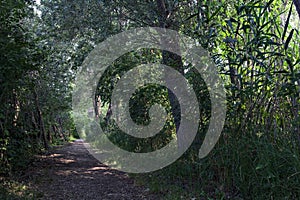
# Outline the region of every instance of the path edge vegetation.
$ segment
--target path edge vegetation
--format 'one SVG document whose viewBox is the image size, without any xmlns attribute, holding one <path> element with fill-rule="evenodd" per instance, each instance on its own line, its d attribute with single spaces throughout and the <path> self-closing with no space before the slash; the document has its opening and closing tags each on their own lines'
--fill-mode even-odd
<svg viewBox="0 0 300 200">
<path fill-rule="evenodd" d="M 115 34 L 128 29 L 147 26 L 170 28 L 185 34 L 201 44 L 211 55 L 225 83 L 227 95 L 227 117 L 222 136 L 216 147 L 205 159 L 199 160 L 197 156 L 209 119 L 210 102 L 207 97 L 207 89 L 200 75 L 189 66 L 185 66 L 181 59 L 169 53 L 156 50 L 143 50 L 126 55 L 115 62 L 102 78 L 97 89 L 93 111 L 108 133 L 108 137 L 124 149 L 135 151 L 148 151 L 159 147 L 159 143 L 169 139 L 170 133 L 168 137 L 152 138 L 146 141 L 139 141 L 123 136 L 110 119 L 110 97 L 117 80 L 131 67 L 139 63 L 161 62 L 172 66 L 182 73 L 193 85 L 201 104 L 199 109 L 203 114 L 200 120 L 199 132 L 192 146 L 180 159 L 171 165 L 156 172 L 141 174 L 132 174 L 138 184 L 148 185 L 152 191 L 162 194 L 163 199 L 295 199 L 300 198 L 300 120 L 299 116 L 300 70 L 299 30 L 300 0 L 226 1 L 176 1 L 159 0 L 147 1 L 96 1 L 42 1 L 41 6 L 27 0 L 1 0 L 0 7 L 0 155 L 0 176 L 10 181 L 10 177 L 17 176 L 30 164 L 32 156 L 47 150 L 53 146 L 67 142 L 72 138 L 77 137 L 75 127 L 72 120 L 71 99 L 74 78 L 84 59 L 96 44 Z M 173 102 L 169 93 L 158 88 L 143 88 L 133 99 L 131 105 L 136 105 L 133 116 L 140 123 L 148 117 L 147 110 L 151 103 L 163 102 L 168 107 L 170 116 L 179 114 L 166 102 Z M 149 99 L 150 92 L 161 94 L 161 100 Z M 173 130 L 178 124 L 170 119 L 167 124 Z M 11 180 L 10 185 L 15 188 L 24 187 Z M 151 144 L 151 149 L 144 148 L 145 144 Z M 0 189 L 0 193 L 11 195 Z"/>
</svg>

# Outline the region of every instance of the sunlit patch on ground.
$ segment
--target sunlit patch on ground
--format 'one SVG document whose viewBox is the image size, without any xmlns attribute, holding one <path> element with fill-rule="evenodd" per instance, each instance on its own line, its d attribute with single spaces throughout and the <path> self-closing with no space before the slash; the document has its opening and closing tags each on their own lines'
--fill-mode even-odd
<svg viewBox="0 0 300 200">
<path fill-rule="evenodd" d="M 43 194 L 42 200 L 65 199 L 70 199 L 74 200 L 79 199 L 99 199 L 112 199 L 116 200 L 122 199 L 126 200 L 137 199 L 144 200 L 159 199 L 156 198 L 141 186 L 135 185 L 133 180 L 129 178 L 127 174 L 114 170 L 102 164 L 87 152 L 82 142 L 75 142 L 68 145 L 57 148 L 47 155 L 39 156 L 39 158 L 33 169 L 30 169 L 29 174 L 30 180 L 28 179 L 33 185 L 30 187 Z"/>
</svg>

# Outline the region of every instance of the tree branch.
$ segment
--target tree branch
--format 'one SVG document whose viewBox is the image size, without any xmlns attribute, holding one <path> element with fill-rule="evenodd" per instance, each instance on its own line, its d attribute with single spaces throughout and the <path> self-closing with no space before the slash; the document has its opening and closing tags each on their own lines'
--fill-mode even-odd
<svg viewBox="0 0 300 200">
<path fill-rule="evenodd" d="M 293 0 L 293 2 L 296 8 L 297 12 L 299 16 L 300 19 L 300 0 Z"/>
</svg>

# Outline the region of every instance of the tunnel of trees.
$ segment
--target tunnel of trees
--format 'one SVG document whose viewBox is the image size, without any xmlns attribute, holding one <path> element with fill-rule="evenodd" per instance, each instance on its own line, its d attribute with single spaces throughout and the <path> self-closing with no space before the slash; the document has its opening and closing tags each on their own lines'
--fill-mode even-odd
<svg viewBox="0 0 300 200">
<path fill-rule="evenodd" d="M 225 85 L 227 106 L 226 122 L 220 139 L 211 153 L 204 159 L 198 159 L 198 151 L 208 126 L 210 114 L 210 103 L 208 91 L 202 78 L 194 69 L 188 66 L 176 55 L 155 49 L 144 49 L 126 54 L 115 61 L 100 80 L 98 85 L 93 112 L 105 128 L 109 138 L 123 148 L 131 151 L 144 152 L 158 148 L 171 138 L 176 126 L 176 115 L 170 105 L 171 95 L 166 89 L 155 86 L 142 88 L 135 94 L 130 103 L 134 120 L 140 123 L 147 123 L 149 119 L 147 108 L 155 103 L 160 103 L 168 108 L 170 117 L 166 126 L 169 128 L 165 135 L 142 140 L 124 136 L 110 119 L 110 104 L 112 91 L 118 80 L 126 71 L 141 63 L 163 63 L 173 67 L 189 80 L 198 96 L 201 115 L 198 134 L 189 150 L 176 162 L 162 170 L 145 174 L 133 175 L 136 179 L 149 184 L 154 191 L 164 193 L 175 199 L 176 195 L 188 199 L 196 196 L 209 198 L 212 193 L 215 198 L 222 199 L 232 194 L 243 199 L 296 199 L 300 197 L 300 41 L 299 33 L 300 1 L 276 0 L 185 0 L 124 0 L 109 1 L 105 0 L 43 0 L 39 1 L 23 0 L 1 0 L 0 9 L 0 177 L 13 176 L 17 171 L 25 168 L 31 161 L 32 156 L 78 136 L 72 117 L 72 93 L 74 86 L 74 79 L 84 60 L 97 44 L 117 33 L 139 27 L 158 27 L 172 29 L 188 36 L 209 52 Z M 161 98 L 152 98 L 154 93 Z"/>
</svg>

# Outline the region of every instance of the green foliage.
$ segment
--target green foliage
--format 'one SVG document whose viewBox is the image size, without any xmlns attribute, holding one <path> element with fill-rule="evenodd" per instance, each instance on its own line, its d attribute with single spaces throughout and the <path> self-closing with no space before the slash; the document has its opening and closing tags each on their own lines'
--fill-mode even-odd
<svg viewBox="0 0 300 200">
<path fill-rule="evenodd" d="M 169 142 L 174 135 L 174 123 L 171 119 L 170 106 L 167 96 L 167 92 L 166 88 L 154 84 L 152 85 L 146 85 L 135 92 L 131 98 L 129 104 L 129 110 L 134 123 L 146 125 L 150 123 L 149 110 L 153 104 L 160 104 L 165 108 L 169 116 L 164 129 L 158 134 L 152 137 L 145 139 L 138 139 L 123 133 L 117 126 L 114 121 L 110 121 L 108 124 L 104 122 L 101 124 L 111 141 L 122 148 L 129 151 L 140 152 L 150 152 L 161 148 Z M 125 72 L 135 67 L 140 63 L 150 63 L 159 61 L 160 56 L 158 51 L 153 49 L 142 49 L 136 52 L 131 52 L 117 59 L 109 69 L 105 71 L 99 82 L 97 95 L 99 95 L 104 103 L 110 103 L 110 99 L 113 90 L 118 80 Z M 157 72 L 153 72 L 153 74 L 149 74 L 149 78 L 155 77 Z"/>
<path fill-rule="evenodd" d="M 27 8 L 25 2 L 19 1 L 13 3 L 9 1 L 1 1 L 0 14 L 1 21 L 0 24 L 1 29 L 0 34 L 1 41 L 0 56 L 0 89 L 1 93 L 0 100 L 0 163 L 0 173 L 6 173 L 10 166 L 11 153 L 13 153 L 10 148 L 16 140 L 11 140 L 11 135 L 16 133 L 18 130 L 15 119 L 17 115 L 19 104 L 17 97 L 18 86 L 22 81 L 23 76 L 30 70 L 34 70 L 36 68 L 31 64 L 31 60 L 27 60 L 26 57 L 30 55 L 30 47 L 23 29 L 21 25 L 22 20 L 26 15 Z"/>
<path fill-rule="evenodd" d="M 299 180 L 299 102 L 299 35 L 297 30 L 291 26 L 292 5 L 287 5 L 285 10 L 278 1 L 249 1 L 243 2 L 220 2 L 202 1 L 195 5 L 182 10 L 190 10 L 197 13 L 187 16 L 182 25 L 182 32 L 198 40 L 211 54 L 216 63 L 225 82 L 228 106 L 226 123 L 222 140 L 208 158 L 200 161 L 196 158 L 202 131 L 206 129 L 201 129 L 191 149 L 176 163 L 160 171 L 145 175 L 141 178 L 156 191 L 162 191 L 167 197 L 174 191 L 178 198 L 182 193 L 185 199 L 195 197 L 201 198 L 224 199 L 240 198 L 251 199 L 291 199 L 299 198 L 298 186 Z M 200 99 L 207 99 L 207 92 L 202 92 L 205 88 L 198 77 L 193 83 L 195 87 Z M 195 187 L 196 184 L 201 190 L 193 191 L 191 196 L 184 192 Z M 204 112 L 210 109 L 208 101 L 204 101 Z M 193 77 L 195 72 L 190 70 L 185 76 Z M 208 124 L 208 119 L 204 118 L 202 127 Z M 190 181 L 191 185 L 185 187 L 185 181 Z M 161 184 L 161 180 L 167 180 L 165 184 Z M 172 187 L 180 185 L 185 188 Z M 154 178 L 147 179 L 148 175 Z"/>
<path fill-rule="evenodd" d="M 231 138 L 226 140 L 226 146 L 223 139 L 213 153 L 203 160 L 195 160 L 184 157 L 171 165 L 159 171 L 140 175 L 132 175 L 141 184 L 147 184 L 151 190 L 162 193 L 165 199 L 179 199 L 180 195 L 184 199 L 192 198 L 219 199 L 298 199 L 300 194 L 299 185 L 300 171 L 299 152 L 294 150 L 285 141 L 275 145 L 270 143 L 266 138 L 255 137 Z"/>
<path fill-rule="evenodd" d="M 74 126 L 69 113 L 70 107 L 70 81 L 72 77 L 66 68 L 55 68 L 50 61 L 51 51 L 48 47 L 40 31 L 42 30 L 43 24 L 37 24 L 40 22 L 38 16 L 34 15 L 33 2 L 21 1 L 1 1 L 0 12 L 0 81 L 0 176 L 6 176 L 26 168 L 31 161 L 31 156 L 38 152 L 44 148 L 48 148 L 53 138 L 67 141 L 67 137 L 74 131 Z"/>
<path fill-rule="evenodd" d="M 26 200 L 31 200 L 36 199 L 42 197 L 42 194 L 32 191 L 26 184 L 13 180 L 0 179 L 0 199 L 7 200 L 21 199 Z"/>
<path fill-rule="evenodd" d="M 34 9 L 41 10 L 41 16 L 36 15 L 30 1 L 7 1 L 1 0 L 0 5 L 0 174 L 7 174 L 27 166 L 30 161 L 27 157 L 52 144 L 61 144 L 73 137 L 78 137 L 72 120 L 71 103 L 72 84 L 77 70 L 86 56 L 97 44 L 111 35 L 130 28 L 146 26 L 158 26 L 174 29 L 191 37 L 209 51 L 219 70 L 225 84 L 227 95 L 227 117 L 222 137 L 217 146 L 206 159 L 198 160 L 197 154 L 209 123 L 211 105 L 208 91 L 199 73 L 190 64 L 174 65 L 177 70 L 184 71 L 184 75 L 192 85 L 200 103 L 199 108 L 201 113 L 199 130 L 193 145 L 178 161 L 162 170 L 134 177 L 138 180 L 148 183 L 153 190 L 162 192 L 166 199 L 190 199 L 194 198 L 219 199 L 299 199 L 300 165 L 299 161 L 300 133 L 299 103 L 300 61 L 298 20 L 293 4 L 279 0 L 257 1 L 253 0 L 241 1 L 131 1 L 64 1 L 58 0 L 44 1 Z M 148 85 L 139 89 L 131 98 L 129 104 L 131 116 L 136 123 L 146 125 L 150 122 L 148 110 L 154 104 L 159 103 L 165 107 L 169 117 L 162 132 L 154 137 L 143 139 L 133 138 L 121 132 L 113 120 L 109 120 L 109 108 L 112 93 L 119 79 L 129 70 L 141 64 L 171 62 L 175 60 L 171 54 L 155 49 L 141 49 L 120 57 L 107 69 L 99 81 L 95 97 L 100 97 L 100 121 L 108 137 L 121 148 L 136 152 L 148 152 L 163 147 L 175 136 L 175 123 L 167 89 L 156 85 Z M 154 73 L 148 76 L 158 75 Z"/>
</svg>

